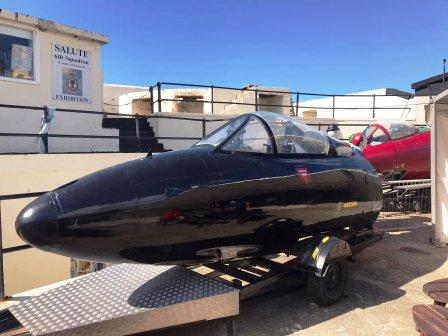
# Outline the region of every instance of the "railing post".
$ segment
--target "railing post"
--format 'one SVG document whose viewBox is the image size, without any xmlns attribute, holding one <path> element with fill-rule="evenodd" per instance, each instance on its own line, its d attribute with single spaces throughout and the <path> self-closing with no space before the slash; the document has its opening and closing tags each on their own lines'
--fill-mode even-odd
<svg viewBox="0 0 448 336">
<path fill-rule="evenodd" d="M 299 100 L 299 92 L 296 92 L 296 111 L 295 116 L 298 117 Z"/>
<path fill-rule="evenodd" d="M 161 91 L 161 83 L 159 82 L 157 82 L 158 101 L 158 112 L 162 112 L 162 108 Z"/>
<path fill-rule="evenodd" d="M 211 87 L 211 114 L 214 114 L 214 88 L 212 84 Z"/>
<path fill-rule="evenodd" d="M 206 119 L 204 118 L 202 118 L 202 137 L 203 139 L 206 135 Z"/>
<path fill-rule="evenodd" d="M 47 133 L 45 133 L 41 136 L 43 137 L 42 141 L 43 140 L 45 150 L 45 154 L 48 154 L 49 152 L 49 146 L 48 144 L 49 138 Z"/>
<path fill-rule="evenodd" d="M 153 86 L 150 86 L 149 91 L 150 89 L 150 113 L 154 113 L 154 103 L 153 90 Z"/>
<path fill-rule="evenodd" d="M 140 127 L 139 122 L 140 118 L 139 114 L 136 114 L 135 117 L 135 127 L 136 135 L 138 143 L 138 152 L 141 152 L 140 132 Z"/>
<path fill-rule="evenodd" d="M 1 200 L 0 202 L 0 301 L 4 300 L 5 298 L 4 279 L 3 257 L 3 247 L 2 236 L 1 209 Z"/>
<path fill-rule="evenodd" d="M 335 94 L 333 94 L 332 99 L 332 105 L 333 103 L 332 110 L 332 118 L 335 119 Z"/>
<path fill-rule="evenodd" d="M 375 116 L 375 108 L 376 100 L 376 96 L 377 95 L 373 94 L 373 100 L 372 113 L 372 117 L 374 120 Z"/>
<path fill-rule="evenodd" d="M 255 89 L 255 110 L 258 111 L 258 91 L 259 90 Z"/>
</svg>

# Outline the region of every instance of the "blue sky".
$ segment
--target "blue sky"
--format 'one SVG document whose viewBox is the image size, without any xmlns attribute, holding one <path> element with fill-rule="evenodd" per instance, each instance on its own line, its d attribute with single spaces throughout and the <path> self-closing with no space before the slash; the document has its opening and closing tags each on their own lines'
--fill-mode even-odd
<svg viewBox="0 0 448 336">
<path fill-rule="evenodd" d="M 146 86 L 159 81 L 169 81 L 234 86 L 253 84 L 288 87 L 292 89 L 310 92 L 343 93 L 385 87 L 393 87 L 409 91 L 411 83 L 442 72 L 442 58 L 448 58 L 448 0 L 404 0 L 400 1 L 388 0 L 367 1 L 359 0 L 331 1 L 265 0 L 152 0 L 119 1 L 115 0 L 40 1 L 24 0 L 0 0 L 0 8 L 11 10 L 106 34 L 111 42 L 103 48 L 102 63 L 105 82 Z"/>
</svg>

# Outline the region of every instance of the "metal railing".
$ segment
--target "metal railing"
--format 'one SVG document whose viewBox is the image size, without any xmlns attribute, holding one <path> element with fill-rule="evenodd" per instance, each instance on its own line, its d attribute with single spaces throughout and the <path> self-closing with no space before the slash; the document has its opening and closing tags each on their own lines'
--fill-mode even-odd
<svg viewBox="0 0 448 336">
<path fill-rule="evenodd" d="M 420 179 L 418 180 L 401 180 L 384 182 L 383 187 L 383 200 L 382 209 L 375 226 L 380 229 L 391 230 L 402 230 L 414 228 L 426 227 L 431 224 L 431 179 Z"/>
<path fill-rule="evenodd" d="M 220 119 L 192 118 L 176 116 L 161 116 L 152 115 L 146 116 L 135 114 L 137 115 L 126 115 L 108 112 L 103 112 L 87 110 L 65 109 L 60 109 L 58 108 L 56 112 L 89 114 L 102 115 L 106 117 L 110 116 L 124 118 L 133 118 L 135 121 L 135 135 L 122 136 L 86 134 L 44 134 L 30 133 L 8 132 L 0 132 L 0 137 L 16 137 L 49 138 L 62 138 L 87 139 L 136 140 L 138 143 L 139 150 L 143 140 L 194 140 L 198 141 L 206 136 L 206 123 L 224 121 L 228 119 Z M 141 136 L 139 119 L 150 119 L 152 118 L 196 121 L 202 123 L 202 137 L 156 136 Z M 43 111 L 47 108 L 44 106 L 32 106 L 22 105 L 0 104 L 0 108 L 7 108 L 36 111 Z M 45 147 L 45 153 L 49 153 L 47 144 Z"/>
<path fill-rule="evenodd" d="M 424 97 L 432 97 L 431 95 L 423 94 L 403 94 L 398 92 L 393 94 L 333 94 L 315 93 L 296 91 L 283 91 L 279 90 L 263 89 L 256 86 L 239 88 L 222 86 L 192 84 L 169 82 L 157 82 L 156 84 L 149 87 L 149 102 L 151 111 L 163 112 L 162 103 L 167 101 L 170 102 L 182 102 L 210 104 L 211 115 L 215 113 L 215 104 L 229 104 L 249 106 L 253 106 L 256 112 L 261 106 L 269 108 L 276 107 L 286 108 L 290 109 L 291 115 L 298 116 L 299 109 L 331 110 L 333 120 L 337 110 L 372 110 L 372 118 L 376 118 L 376 112 L 380 110 L 402 110 L 401 118 L 404 111 L 411 111 L 407 103 L 402 105 L 382 106 L 378 106 L 378 98 L 383 97 L 399 97 L 408 99 L 419 96 Z M 167 87 L 186 87 L 198 89 L 210 89 L 210 99 L 189 99 L 184 97 L 180 99 L 178 98 L 163 98 L 163 90 Z M 215 100 L 215 89 L 228 90 L 239 92 L 251 92 L 255 93 L 253 102 L 242 102 Z M 371 106 L 358 107 L 354 106 L 336 106 L 336 97 L 367 98 L 371 98 Z M 286 104 L 265 104 L 260 102 L 260 94 L 269 94 L 290 95 L 290 103 Z M 302 102 L 304 96 L 324 98 L 331 98 L 331 103 L 326 106 L 307 105 L 305 100 Z"/>
<path fill-rule="evenodd" d="M 135 135 L 117 135 L 77 134 L 45 134 L 0 132 L 0 137 L 23 137 L 42 138 L 45 146 L 45 153 L 48 153 L 48 139 L 55 138 L 90 139 L 129 140 L 136 140 L 138 152 L 141 152 L 142 141 L 149 140 L 199 140 L 206 135 L 206 123 L 224 121 L 228 119 L 208 119 L 205 113 L 203 118 L 198 118 L 175 116 L 154 115 L 155 111 L 172 113 L 172 111 L 163 111 L 163 102 L 180 102 L 210 104 L 210 114 L 216 114 L 216 104 L 225 105 L 231 105 L 252 106 L 256 112 L 261 108 L 271 110 L 278 108 L 287 109 L 291 115 L 298 116 L 299 109 L 331 110 L 333 119 L 338 110 L 371 110 L 374 119 L 378 110 L 409 110 L 408 104 L 397 106 L 378 106 L 377 102 L 379 97 L 389 97 L 393 96 L 407 98 L 421 95 L 394 93 L 393 95 L 383 94 L 335 94 L 315 93 L 296 91 L 285 91 L 270 89 L 264 89 L 256 86 L 239 88 L 223 86 L 206 85 L 166 82 L 158 82 L 148 88 L 149 98 L 149 115 L 132 115 L 80 109 L 57 108 L 57 113 L 74 113 L 100 115 L 106 117 L 135 118 Z M 148 119 L 156 118 L 163 119 L 173 119 L 193 121 L 202 123 L 202 133 L 200 137 L 163 136 L 147 136 L 141 135 L 139 119 Z M 165 89 L 174 87 L 209 89 L 210 99 L 204 99 L 172 98 L 166 98 Z M 224 90 L 231 90 L 237 92 L 254 92 L 253 102 L 239 102 L 234 99 L 228 100 L 219 100 L 214 96 L 217 89 Z M 337 97 L 371 98 L 371 106 L 336 106 Z M 262 103 L 260 98 L 264 94 L 290 95 L 290 101 L 286 104 L 272 104 Z M 0 108 L 6 108 L 45 112 L 46 106 L 37 106 L 6 104 L 0 104 Z M 325 98 L 331 98 L 331 103 L 327 106 L 313 106 L 302 99 L 307 96 Z M 368 123 L 347 123 L 339 126 L 350 127 L 354 126 L 365 127 Z M 309 124 L 315 126 L 320 130 L 332 123 L 324 123 L 318 122 Z M 40 125 L 36 125 L 37 130 Z"/>
<path fill-rule="evenodd" d="M 383 183 L 383 212 L 393 212 L 406 213 L 410 212 L 427 213 L 431 211 L 431 179 L 418 179 L 416 180 L 406 180 L 388 181 Z"/>
<path fill-rule="evenodd" d="M 152 114 L 148 115 L 121 115 L 116 113 L 81 110 L 58 109 L 57 112 L 70 113 L 87 113 L 106 116 L 111 116 L 123 118 L 133 118 L 135 121 L 135 135 L 107 135 L 85 134 L 43 134 L 31 133 L 9 132 L 0 132 L 0 137 L 20 137 L 41 138 L 45 139 L 56 138 L 79 139 L 98 139 L 123 140 L 136 140 L 138 150 L 135 152 L 142 152 L 141 147 L 142 141 L 147 140 L 152 140 L 156 141 L 163 140 L 190 140 L 198 141 L 207 135 L 206 127 L 207 123 L 220 122 L 230 120 L 226 118 L 217 118 L 209 119 L 205 117 L 199 118 L 175 116 L 157 115 Z M 201 136 L 196 137 L 174 136 L 147 136 L 141 135 L 140 124 L 139 120 L 142 119 L 150 120 L 150 119 L 161 119 L 181 120 L 199 122 L 202 124 L 202 128 Z M 45 107 L 4 104 L 0 104 L 0 108 L 7 108 L 22 109 L 38 111 L 44 111 Z M 330 122 L 314 122 L 307 124 L 317 128 L 322 132 L 324 127 L 334 124 Z M 341 127 L 367 127 L 370 123 L 344 123 L 338 125 Z M 45 153 L 49 153 L 48 142 L 46 142 Z"/>
</svg>

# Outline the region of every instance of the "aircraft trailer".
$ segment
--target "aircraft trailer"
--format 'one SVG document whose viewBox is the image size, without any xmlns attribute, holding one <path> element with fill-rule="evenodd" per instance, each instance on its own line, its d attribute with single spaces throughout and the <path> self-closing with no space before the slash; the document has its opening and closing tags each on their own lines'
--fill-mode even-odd
<svg viewBox="0 0 448 336">
<path fill-rule="evenodd" d="M 354 261 L 354 256 L 363 249 L 381 239 L 383 233 L 365 229 L 358 231 L 346 228 L 334 236 L 325 235 L 311 236 L 300 241 L 285 253 L 282 262 L 273 256 L 229 262 L 219 262 L 197 267 L 177 266 L 161 266 L 130 264 L 120 264 L 86 275 L 39 295 L 30 298 L 0 313 L 0 335 L 126 335 L 159 330 L 192 323 L 227 318 L 230 323 L 226 323 L 228 334 L 234 335 L 232 318 L 239 314 L 240 302 L 280 289 L 297 289 L 305 285 L 313 301 L 324 305 L 340 298 L 346 287 L 348 272 L 347 261 Z"/>
</svg>

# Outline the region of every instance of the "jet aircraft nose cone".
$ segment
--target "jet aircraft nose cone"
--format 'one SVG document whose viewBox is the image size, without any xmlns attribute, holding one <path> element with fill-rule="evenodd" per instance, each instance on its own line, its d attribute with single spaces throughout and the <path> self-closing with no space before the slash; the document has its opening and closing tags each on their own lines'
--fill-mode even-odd
<svg viewBox="0 0 448 336">
<path fill-rule="evenodd" d="M 49 245 L 57 230 L 57 212 L 53 201 L 49 195 L 45 194 L 32 202 L 23 209 L 19 214 L 16 220 L 16 230 L 19 236 L 25 241 L 31 245 L 45 250 L 49 250 Z"/>
</svg>

